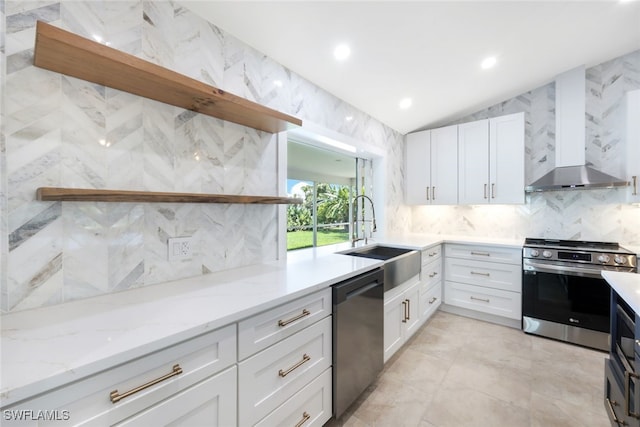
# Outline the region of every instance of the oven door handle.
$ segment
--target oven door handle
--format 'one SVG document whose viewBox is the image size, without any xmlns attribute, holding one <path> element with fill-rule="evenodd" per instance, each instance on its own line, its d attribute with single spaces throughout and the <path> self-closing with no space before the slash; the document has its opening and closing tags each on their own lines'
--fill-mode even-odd
<svg viewBox="0 0 640 427">
<path fill-rule="evenodd" d="M 558 266 L 546 264 L 543 264 L 527 261 L 524 264 L 525 270 L 527 266 L 528 267 L 532 267 L 532 271 L 551 273 L 566 274 L 576 276 L 581 276 L 599 278 L 601 277 L 601 269 L 597 269 L 589 268 L 582 267 L 578 268 L 566 266 Z"/>
</svg>

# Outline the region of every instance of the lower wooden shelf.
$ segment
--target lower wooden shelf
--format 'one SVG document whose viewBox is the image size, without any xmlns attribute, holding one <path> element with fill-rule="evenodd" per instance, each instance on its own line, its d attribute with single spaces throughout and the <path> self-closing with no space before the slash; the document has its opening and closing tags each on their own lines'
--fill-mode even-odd
<svg viewBox="0 0 640 427">
<path fill-rule="evenodd" d="M 65 201 L 88 202 L 163 203 L 215 203 L 238 204 L 301 204 L 302 200 L 297 198 L 270 196 L 229 195 L 213 194 L 183 193 L 117 190 L 44 187 L 39 187 L 36 193 L 36 200 L 41 201 Z"/>
</svg>

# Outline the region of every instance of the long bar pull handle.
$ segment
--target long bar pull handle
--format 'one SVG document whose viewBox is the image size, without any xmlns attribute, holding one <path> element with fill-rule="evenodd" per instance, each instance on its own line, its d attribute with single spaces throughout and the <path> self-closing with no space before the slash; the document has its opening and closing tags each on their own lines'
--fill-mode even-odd
<svg viewBox="0 0 640 427">
<path fill-rule="evenodd" d="M 427 276 L 430 278 L 436 277 L 435 276 L 439 273 L 435 272 L 434 272 L 430 274 Z"/>
<path fill-rule="evenodd" d="M 430 200 L 430 196 L 429 187 L 426 187 L 426 199 L 427 201 Z"/>
<path fill-rule="evenodd" d="M 633 184 L 633 191 L 632 195 L 638 195 L 638 182 L 637 176 L 632 176 Z"/>
<path fill-rule="evenodd" d="M 286 370 L 283 371 L 281 368 L 278 373 L 280 377 L 284 377 L 311 359 L 310 356 L 309 356 L 305 353 L 303 356 L 302 360 Z"/>
<path fill-rule="evenodd" d="M 488 303 L 490 302 L 490 299 L 485 299 L 479 298 L 472 296 L 470 296 L 470 299 L 473 300 L 480 301 Z"/>
<path fill-rule="evenodd" d="M 615 401 L 612 401 L 608 398 L 606 398 L 607 405 L 614 423 L 618 425 L 623 425 L 621 426 L 629 425 L 623 420 L 619 420 L 617 417 L 613 408 L 613 406 L 617 406 L 619 404 Z"/>
<path fill-rule="evenodd" d="M 634 378 L 639 378 L 638 375 L 627 370 L 625 370 L 625 414 L 632 417 L 636 418 L 640 418 L 640 414 L 630 411 L 630 382 Z"/>
<path fill-rule="evenodd" d="M 278 326 L 283 327 L 302 318 L 307 316 L 311 314 L 307 309 L 303 309 L 302 313 L 290 319 L 286 320 L 279 320 L 278 322 Z"/>
<path fill-rule="evenodd" d="M 403 300 L 402 302 L 403 308 L 403 316 L 402 323 L 406 323 L 407 321 L 407 300 Z"/>
<path fill-rule="evenodd" d="M 488 252 L 477 252 L 473 251 L 469 253 L 472 255 L 481 256 L 490 256 L 490 253 Z"/>
<path fill-rule="evenodd" d="M 409 299 L 405 300 L 407 301 L 407 320 L 410 320 L 410 301 Z"/>
<path fill-rule="evenodd" d="M 487 185 L 485 182 L 484 187 L 484 199 L 487 199 Z"/>
<path fill-rule="evenodd" d="M 179 364 L 175 364 L 173 367 L 171 372 L 147 383 L 130 390 L 124 393 L 119 394 L 117 390 L 113 390 L 110 394 L 110 400 L 114 404 L 123 399 L 152 386 L 168 379 L 179 374 L 183 373 L 183 371 Z"/>
<path fill-rule="evenodd" d="M 496 196 L 495 187 L 495 183 L 492 183 L 491 186 L 491 196 L 494 200 Z"/>
<path fill-rule="evenodd" d="M 305 411 L 304 413 L 303 411 L 303 416 L 302 420 L 301 420 L 293 427 L 300 427 L 307 421 L 312 417 Z"/>
<path fill-rule="evenodd" d="M 435 186 L 433 186 L 432 189 L 432 200 L 435 200 L 436 199 L 435 192 Z"/>
<path fill-rule="evenodd" d="M 471 271 L 470 274 L 473 275 L 479 275 L 483 276 L 490 277 L 490 273 L 485 273 L 481 272 Z"/>
<path fill-rule="evenodd" d="M 437 297 L 432 297 L 428 302 L 429 304 L 433 304 L 437 299 Z"/>
</svg>

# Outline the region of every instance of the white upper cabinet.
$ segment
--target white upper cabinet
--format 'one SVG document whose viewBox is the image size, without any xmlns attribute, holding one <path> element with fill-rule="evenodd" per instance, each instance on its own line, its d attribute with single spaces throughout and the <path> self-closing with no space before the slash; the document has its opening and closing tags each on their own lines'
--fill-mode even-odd
<svg viewBox="0 0 640 427">
<path fill-rule="evenodd" d="M 459 204 L 515 204 L 524 203 L 524 113 L 509 115 L 462 124 L 458 126 L 459 163 L 458 167 L 459 175 Z"/>
<path fill-rule="evenodd" d="M 628 190 L 628 200 L 631 204 L 640 202 L 640 191 L 639 193 L 640 179 L 640 122 L 638 119 L 640 116 L 640 89 L 626 93 L 625 129 L 626 135 L 625 135 L 627 151 L 627 179 L 630 183 Z"/>
<path fill-rule="evenodd" d="M 406 200 L 408 204 L 456 204 L 458 199 L 457 170 L 457 150 L 457 126 L 449 126 L 447 127 L 408 134 L 406 140 Z"/>
<path fill-rule="evenodd" d="M 488 203 L 489 191 L 489 124 L 488 120 L 481 120 L 462 124 L 458 126 L 458 136 L 459 155 L 458 160 L 459 204 L 483 204 Z"/>
<path fill-rule="evenodd" d="M 490 173 L 489 177 L 491 198 L 489 203 L 500 204 L 521 204 L 525 203 L 524 182 L 524 139 L 525 135 L 524 124 L 524 112 L 505 116 L 497 117 L 489 120 L 489 137 Z"/>
</svg>

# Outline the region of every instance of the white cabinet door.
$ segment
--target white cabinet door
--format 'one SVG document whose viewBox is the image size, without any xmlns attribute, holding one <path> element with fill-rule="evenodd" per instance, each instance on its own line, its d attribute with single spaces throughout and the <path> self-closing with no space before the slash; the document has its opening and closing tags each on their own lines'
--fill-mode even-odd
<svg viewBox="0 0 640 427">
<path fill-rule="evenodd" d="M 458 182 L 459 186 L 458 199 L 460 204 L 485 204 L 489 202 L 489 120 L 480 120 L 478 121 L 458 125 L 458 171 L 459 177 Z"/>
<path fill-rule="evenodd" d="M 236 375 L 237 368 L 233 366 L 225 371 L 201 382 L 116 425 L 120 427 L 129 426 L 186 426 L 218 426 L 223 427 L 236 425 L 237 386 Z"/>
<path fill-rule="evenodd" d="M 383 338 L 384 342 L 384 362 L 386 363 L 391 356 L 404 344 L 404 324 L 402 321 L 405 315 L 404 305 L 402 303 L 404 299 L 404 293 L 400 293 L 384 303 L 384 334 Z"/>
<path fill-rule="evenodd" d="M 625 119 L 626 123 L 625 129 L 626 129 L 625 141 L 627 149 L 627 178 L 631 185 L 627 191 L 629 203 L 636 203 L 640 202 L 640 143 L 640 89 L 626 93 L 626 115 Z"/>
<path fill-rule="evenodd" d="M 419 327 L 420 325 L 419 289 L 420 282 L 417 282 L 404 292 L 404 297 L 406 312 L 406 316 L 404 320 L 405 336 L 405 340 L 412 336 Z"/>
<path fill-rule="evenodd" d="M 413 205 L 422 205 L 430 203 L 430 139 L 431 131 L 423 131 L 406 135 L 406 180 L 405 184 L 406 192 L 406 203 Z"/>
<path fill-rule="evenodd" d="M 524 113 L 518 113 L 489 119 L 489 142 L 490 164 L 490 203 L 497 204 L 521 204 L 525 202 L 524 183 Z"/>
<path fill-rule="evenodd" d="M 454 125 L 437 129 L 431 130 L 431 204 L 443 205 L 452 204 L 456 204 L 458 201 L 458 126 Z"/>
</svg>

